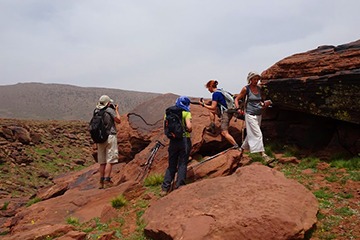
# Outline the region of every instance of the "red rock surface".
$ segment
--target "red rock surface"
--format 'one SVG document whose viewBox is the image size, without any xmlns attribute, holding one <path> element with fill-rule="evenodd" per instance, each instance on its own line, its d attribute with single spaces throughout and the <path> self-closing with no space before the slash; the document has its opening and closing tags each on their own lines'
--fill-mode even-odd
<svg viewBox="0 0 360 240">
<path fill-rule="evenodd" d="M 360 103 L 360 40 L 354 42 L 337 46 L 322 46 L 310 51 L 293 55 L 278 62 L 262 73 L 262 81 L 265 91 L 276 107 L 287 110 L 297 111 L 353 123 L 360 124 L 360 111 L 358 107 Z"/>
<path fill-rule="evenodd" d="M 316 49 L 308 51 L 304 53 L 300 53 L 287 57 L 273 65 L 273 66 L 266 70 L 261 75 L 264 80 L 268 80 L 290 78 L 304 78 L 312 76 L 320 76 L 346 70 L 350 70 L 360 68 L 360 40 L 358 40 L 350 43 L 337 46 L 320 46 Z"/>
<path fill-rule="evenodd" d="M 283 174 L 264 166 L 254 166 L 241 167 L 231 176 L 205 180 L 183 187 L 158 201 L 148 209 L 143 217 L 148 223 L 145 229 L 145 234 L 155 239 L 273 239 L 303 239 L 306 232 L 310 230 L 317 221 L 316 214 L 319 209 L 317 198 L 302 185 L 293 180 L 286 179 Z"/>
</svg>

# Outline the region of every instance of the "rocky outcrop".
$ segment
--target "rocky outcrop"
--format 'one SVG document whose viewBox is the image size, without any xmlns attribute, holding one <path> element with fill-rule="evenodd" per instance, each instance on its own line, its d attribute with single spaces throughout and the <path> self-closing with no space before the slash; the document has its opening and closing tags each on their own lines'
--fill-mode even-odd
<svg viewBox="0 0 360 240">
<path fill-rule="evenodd" d="M 305 151 L 305 154 L 316 153 L 324 159 L 328 159 L 332 152 L 345 152 L 349 157 L 356 156 L 360 151 L 360 104 L 360 40 L 351 43 L 337 46 L 321 46 L 316 49 L 303 53 L 295 54 L 280 61 L 262 73 L 262 84 L 268 98 L 273 101 L 273 107 L 267 109 L 262 126 L 263 132 L 269 142 L 281 142 L 282 145 L 295 146 L 301 151 Z M 319 151 L 324 151 L 325 155 Z"/>
<path fill-rule="evenodd" d="M 334 119 L 360 124 L 360 111 L 358 107 L 360 104 L 360 40 L 351 43 L 337 46 L 321 46 L 314 50 L 303 53 L 293 55 L 282 60 L 262 73 L 262 77 L 265 90 L 269 98 L 274 102 L 274 106 L 284 109 L 302 112 Z"/>
<path fill-rule="evenodd" d="M 293 180 L 286 179 L 283 174 L 264 166 L 252 166 L 240 168 L 231 176 L 205 180 L 184 187 L 165 197 L 151 206 L 146 212 L 143 217 L 148 224 L 145 229 L 145 234 L 154 239 L 253 239 L 304 239 L 305 235 L 317 222 L 316 214 L 319 209 L 317 198 L 302 185 Z M 183 203 L 186 198 L 186 204 Z"/>
<path fill-rule="evenodd" d="M 308 51 L 304 53 L 295 54 L 280 61 L 262 73 L 262 77 L 264 80 L 268 80 L 292 78 L 304 78 L 304 80 L 309 77 L 321 76 L 347 70 L 351 70 L 360 68 L 360 40 L 358 40 L 350 43 L 337 46 L 320 46 L 316 49 Z"/>
</svg>

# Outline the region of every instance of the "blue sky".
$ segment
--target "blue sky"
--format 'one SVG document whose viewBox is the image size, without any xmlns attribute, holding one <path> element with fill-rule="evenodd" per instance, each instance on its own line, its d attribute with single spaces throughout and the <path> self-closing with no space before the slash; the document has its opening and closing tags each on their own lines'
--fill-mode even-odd
<svg viewBox="0 0 360 240">
<path fill-rule="evenodd" d="M 246 76 L 249 71 L 256 71 L 260 73 L 287 56 L 317 48 L 321 45 L 339 45 L 360 39 L 360 0 L 331 1 L 289 0 L 255 0 L 251 1 L 229 0 L 184 0 L 180 1 L 164 0 L 101 0 L 63 0 L 59 1 L 39 0 L 1 0 L 0 5 L 0 85 L 8 85 L 25 82 L 60 83 L 86 87 L 101 87 L 161 93 L 172 93 L 197 97 L 211 97 L 204 86 L 209 79 L 218 79 L 219 86 L 236 94 L 246 83 Z"/>
</svg>

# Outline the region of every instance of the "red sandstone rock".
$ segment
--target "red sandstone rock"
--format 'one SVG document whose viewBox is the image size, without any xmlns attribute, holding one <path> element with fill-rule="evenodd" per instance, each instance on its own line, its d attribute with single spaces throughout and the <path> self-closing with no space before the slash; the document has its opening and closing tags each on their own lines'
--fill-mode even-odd
<svg viewBox="0 0 360 240">
<path fill-rule="evenodd" d="M 278 163 L 285 164 L 290 163 L 297 164 L 301 162 L 295 157 L 282 157 L 278 159 Z"/>
<path fill-rule="evenodd" d="M 354 123 L 360 124 L 360 113 L 358 100 L 360 97 L 360 83 L 359 79 L 360 73 L 360 40 L 351 43 L 338 46 L 322 46 L 307 52 L 293 55 L 280 61 L 262 73 L 262 80 L 266 92 L 269 98 L 273 101 L 274 105 L 283 109 L 298 111 Z"/>
<path fill-rule="evenodd" d="M 354 42 L 337 46 L 320 46 L 316 49 L 308 51 L 304 53 L 295 54 L 280 61 L 262 73 L 262 78 L 265 80 L 288 78 L 302 78 L 312 76 L 320 76 L 344 70 L 348 70 L 360 68 L 360 39 Z"/>
<path fill-rule="evenodd" d="M 29 144 L 31 140 L 30 134 L 25 128 L 17 126 L 13 126 L 15 127 L 10 127 L 10 128 L 13 132 L 14 139 L 19 141 L 24 144 Z"/>
<path fill-rule="evenodd" d="M 188 180 L 195 181 L 207 177 L 211 177 L 211 178 L 229 175 L 235 170 L 237 164 L 240 160 L 240 152 L 235 149 L 229 151 L 222 155 L 202 164 L 192 167 L 194 165 L 199 163 L 196 162 L 188 166 L 187 178 Z"/>
<path fill-rule="evenodd" d="M 41 189 L 37 191 L 37 196 L 43 200 L 47 199 L 61 195 L 66 192 L 66 191 L 68 188 L 68 183 L 60 183 L 62 184 L 57 184 L 48 186 Z"/>
<path fill-rule="evenodd" d="M 3 236 L 2 240 L 11 240 L 18 239 L 25 240 L 42 239 L 51 238 L 57 236 L 62 235 L 71 231 L 75 228 L 71 225 L 66 225 L 61 223 L 53 225 L 45 224 L 39 226 L 35 228 L 30 227 L 33 225 L 35 225 L 30 222 L 26 225 L 28 226 L 23 226 L 22 231 L 20 231 L 12 232 L 12 234 Z M 36 222 L 36 218 L 34 218 L 35 220 Z"/>
<path fill-rule="evenodd" d="M 105 223 L 110 222 L 108 221 L 114 218 L 116 218 L 118 217 L 118 213 L 117 213 L 116 209 L 111 206 L 105 206 L 102 211 L 101 213 L 100 220 L 101 223 Z"/>
<path fill-rule="evenodd" d="M 147 223 L 144 234 L 155 239 L 276 239 L 303 239 L 305 232 L 309 231 L 317 221 L 316 214 L 319 208 L 317 198 L 302 185 L 293 180 L 286 179 L 283 174 L 264 166 L 254 166 L 241 167 L 231 176 L 205 180 L 185 186 L 171 193 L 152 205 L 145 213 L 143 217 Z M 186 204 L 183 203 L 186 198 Z"/>
<path fill-rule="evenodd" d="M 86 234 L 85 232 L 71 231 L 69 232 L 63 236 L 62 236 L 56 239 L 59 240 L 85 240 L 86 238 Z"/>
</svg>

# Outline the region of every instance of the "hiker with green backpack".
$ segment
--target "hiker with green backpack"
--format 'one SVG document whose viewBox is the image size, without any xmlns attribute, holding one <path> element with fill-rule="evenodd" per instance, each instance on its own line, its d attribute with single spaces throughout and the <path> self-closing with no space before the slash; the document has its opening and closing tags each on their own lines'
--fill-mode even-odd
<svg viewBox="0 0 360 240">
<path fill-rule="evenodd" d="M 210 125 L 205 129 L 215 135 L 215 114 L 221 119 L 221 133 L 226 139 L 229 142 L 233 145 L 233 148 L 237 148 L 239 147 L 234 138 L 229 134 L 228 130 L 230 121 L 236 112 L 236 108 L 233 96 L 225 90 L 217 88 L 218 81 L 214 80 L 209 80 L 205 86 L 212 95 L 212 100 L 211 105 L 206 104 L 202 99 L 198 100 L 201 106 L 209 110 L 210 114 Z"/>
</svg>

